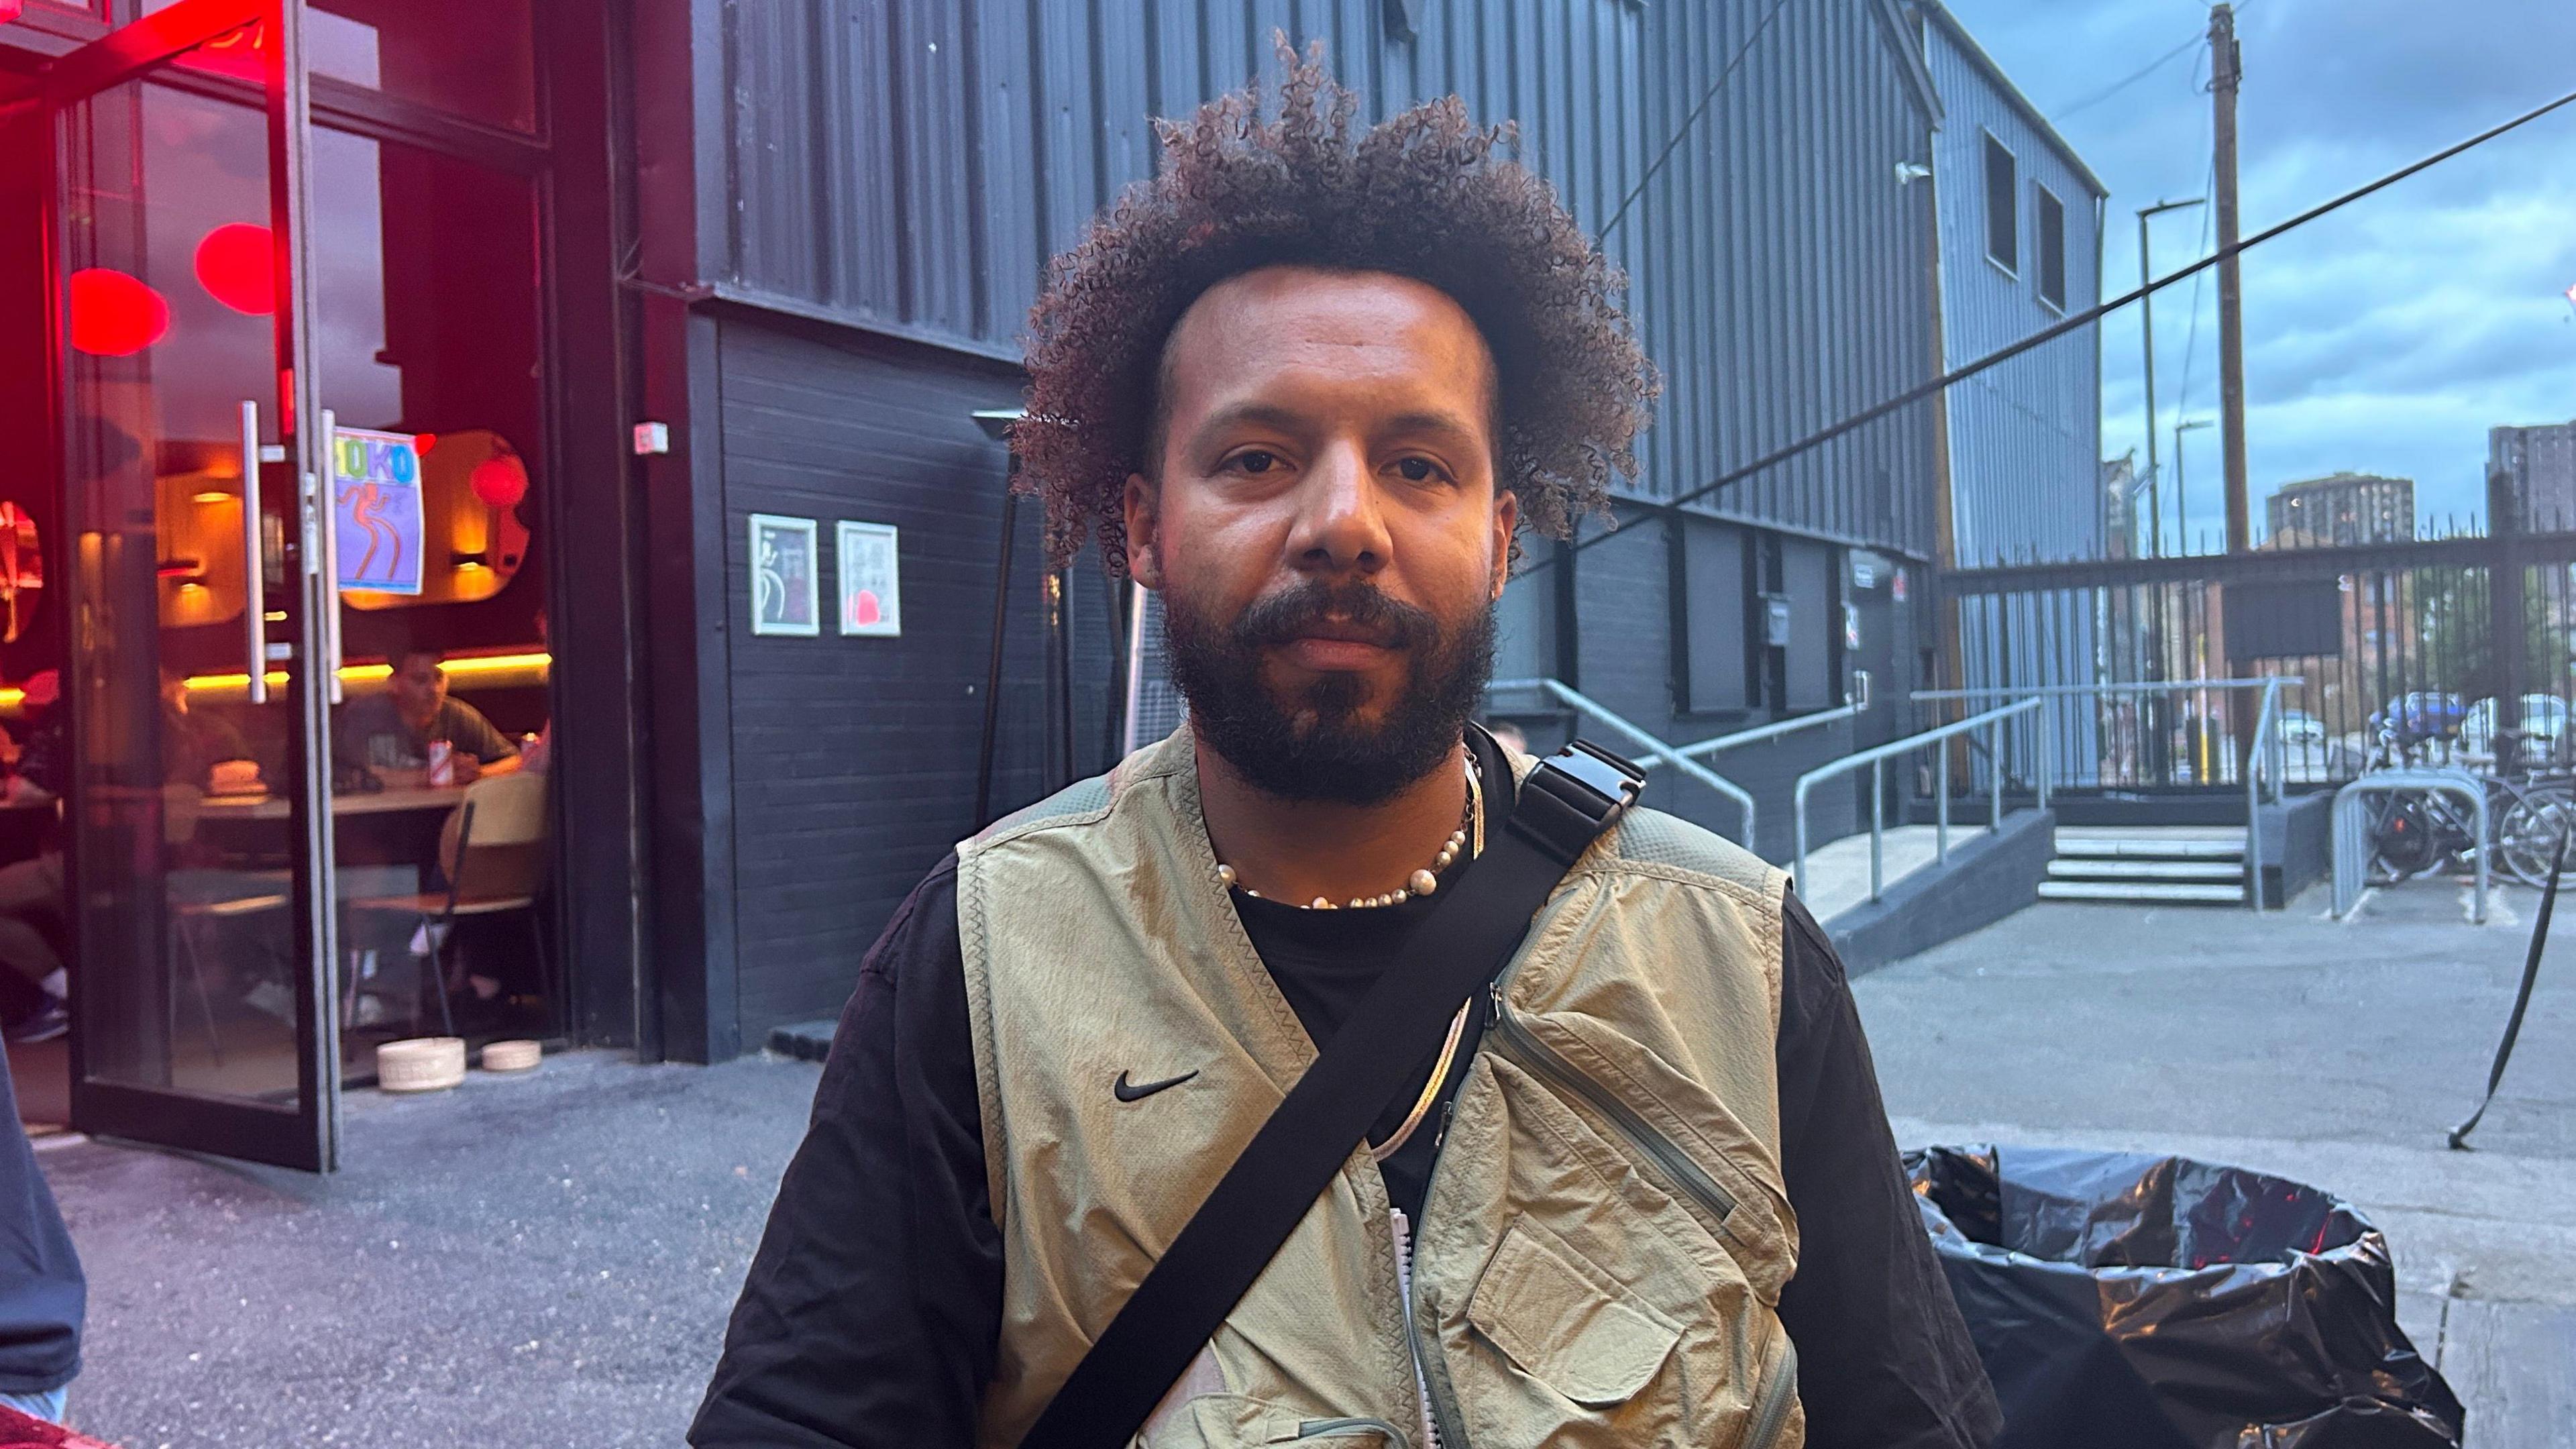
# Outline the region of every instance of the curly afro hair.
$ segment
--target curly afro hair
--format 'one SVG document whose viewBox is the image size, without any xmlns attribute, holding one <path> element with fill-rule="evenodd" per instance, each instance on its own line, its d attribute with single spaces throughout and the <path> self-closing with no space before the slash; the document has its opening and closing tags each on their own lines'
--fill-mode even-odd
<svg viewBox="0 0 2576 1449">
<path fill-rule="evenodd" d="M 1157 396 L 1166 341 L 1189 306 L 1215 283 L 1265 265 L 1290 264 L 1401 275 L 1435 287 L 1457 301 L 1480 329 L 1497 371 L 1497 485 L 1518 495 L 1521 518 L 1538 532 L 1564 538 L 1583 512 L 1606 513 L 1611 469 L 1634 475 L 1633 440 L 1647 423 L 1660 382 L 1615 299 L 1626 284 L 1537 175 L 1500 153 L 1512 130 L 1474 126 L 1454 95 L 1419 105 L 1353 138 L 1354 97 L 1325 72 L 1320 42 L 1301 61 L 1282 35 L 1275 39 L 1286 71 L 1275 116 L 1261 119 L 1255 86 L 1208 103 L 1188 122 L 1157 121 L 1164 161 L 1156 178 L 1131 187 L 1072 250 L 1055 258 L 1032 316 L 1025 415 L 1010 431 L 1022 467 L 1018 486 L 1044 498 L 1048 553 L 1060 565 L 1094 535 L 1113 574 L 1126 571 L 1122 494 L 1131 473 L 1152 473 L 1161 424 Z"/>
</svg>

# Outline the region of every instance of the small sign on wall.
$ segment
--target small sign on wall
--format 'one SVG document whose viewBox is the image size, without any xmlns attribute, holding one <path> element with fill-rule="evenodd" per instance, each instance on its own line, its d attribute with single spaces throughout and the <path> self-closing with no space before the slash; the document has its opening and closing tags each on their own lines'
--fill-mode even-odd
<svg viewBox="0 0 2576 1449">
<path fill-rule="evenodd" d="M 341 588 L 404 595 L 421 594 L 424 523 L 420 457 L 415 435 L 337 427 L 331 434 L 337 581 Z"/>
<path fill-rule="evenodd" d="M 896 526 L 843 520 L 837 524 L 837 553 L 840 606 L 840 633 L 845 636 L 896 637 L 901 633 L 898 533 Z"/>
<path fill-rule="evenodd" d="M 748 519 L 752 630 L 757 635 L 818 636 L 819 632 L 817 525 L 813 519 L 753 514 Z"/>
</svg>

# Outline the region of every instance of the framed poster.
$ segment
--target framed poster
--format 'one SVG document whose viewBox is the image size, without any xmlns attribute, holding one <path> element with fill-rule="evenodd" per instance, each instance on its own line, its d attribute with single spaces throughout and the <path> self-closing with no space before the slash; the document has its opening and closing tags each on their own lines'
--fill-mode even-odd
<svg viewBox="0 0 2576 1449">
<path fill-rule="evenodd" d="M 896 526 L 843 520 L 838 522 L 836 539 L 840 609 L 840 633 L 845 636 L 899 637 L 901 630 L 898 535 Z"/>
<path fill-rule="evenodd" d="M 331 468 L 334 500 L 333 524 L 339 588 L 418 596 L 422 591 L 422 551 L 424 527 L 420 458 L 415 435 L 336 427 L 332 432 Z"/>
<path fill-rule="evenodd" d="M 755 635 L 816 636 L 820 633 L 819 620 L 817 523 L 813 519 L 754 514 L 748 518 L 752 630 Z"/>
</svg>

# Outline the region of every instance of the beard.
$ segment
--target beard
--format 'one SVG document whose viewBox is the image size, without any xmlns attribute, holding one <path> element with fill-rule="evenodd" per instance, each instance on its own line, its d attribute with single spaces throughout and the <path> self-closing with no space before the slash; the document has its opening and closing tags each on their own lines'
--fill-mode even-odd
<svg viewBox="0 0 2576 1449">
<path fill-rule="evenodd" d="M 1451 629 L 1426 610 L 1390 599 L 1371 584 L 1310 582 L 1258 600 L 1230 622 L 1211 619 L 1167 591 L 1165 595 L 1165 657 L 1175 684 L 1188 702 L 1197 736 L 1257 789 L 1283 800 L 1366 805 L 1381 803 L 1436 769 L 1459 742 L 1490 677 L 1496 625 L 1490 602 Z M 1357 673 L 1327 673 L 1303 685 L 1276 689 L 1264 678 L 1268 652 L 1301 636 L 1329 615 L 1377 632 L 1409 662 L 1406 677 L 1375 720 L 1361 718 L 1370 682 Z"/>
</svg>

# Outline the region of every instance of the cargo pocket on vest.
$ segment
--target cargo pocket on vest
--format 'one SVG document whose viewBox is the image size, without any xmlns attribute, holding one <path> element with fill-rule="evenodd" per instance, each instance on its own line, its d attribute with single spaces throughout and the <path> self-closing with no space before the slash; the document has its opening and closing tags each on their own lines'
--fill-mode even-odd
<svg viewBox="0 0 2576 1449">
<path fill-rule="evenodd" d="M 1524 1373 L 1584 1409 L 1605 1410 L 1626 1402 L 1653 1379 L 1678 1342 L 1682 1326 L 1659 1310 L 1635 1298 L 1555 1234 L 1526 1218 L 1515 1219 L 1481 1275 L 1467 1308 L 1467 1321 Z"/>
</svg>

